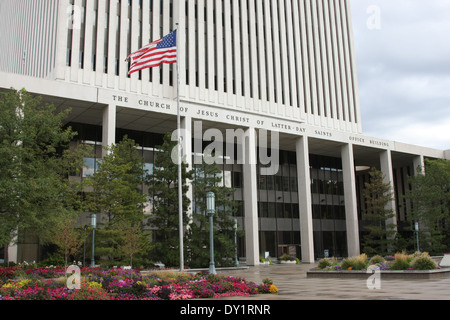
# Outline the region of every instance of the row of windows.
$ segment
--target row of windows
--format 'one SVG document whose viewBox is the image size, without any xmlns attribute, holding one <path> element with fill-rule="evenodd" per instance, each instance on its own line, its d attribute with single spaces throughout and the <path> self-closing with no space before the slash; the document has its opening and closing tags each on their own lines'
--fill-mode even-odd
<svg viewBox="0 0 450 320">
<path fill-rule="evenodd" d="M 271 190 L 289 192 L 298 192 L 298 183 L 296 177 L 282 176 L 271 176 L 259 176 L 259 190 Z"/>
<path fill-rule="evenodd" d="M 313 215 L 315 219 L 345 219 L 345 212 L 342 199 L 343 191 L 341 160 L 337 158 L 310 155 L 311 171 L 311 190 L 313 194 L 320 194 L 321 198 L 313 206 Z M 286 164 L 280 166 L 279 175 L 271 176 L 259 176 L 258 192 L 260 193 L 260 199 L 264 199 L 268 197 L 261 197 L 263 193 L 273 193 L 279 191 L 284 192 L 274 201 L 260 200 L 259 206 L 259 216 L 267 218 L 298 218 L 299 206 L 295 197 L 284 196 L 287 192 L 296 193 L 298 189 L 296 166 L 290 163 L 295 159 L 295 152 L 285 151 L 280 151 L 280 160 Z M 162 135 L 118 129 L 117 133 L 119 141 L 126 135 L 142 146 L 139 150 L 145 161 L 145 167 L 151 175 L 153 171 L 153 165 L 156 152 L 155 147 L 162 142 Z M 242 193 L 243 181 L 241 165 L 223 165 L 220 171 L 221 185 L 239 190 L 238 192 Z M 87 141 L 97 141 L 101 135 L 101 127 L 71 123 L 71 127 L 78 132 L 80 140 Z M 93 156 L 85 159 L 85 164 L 88 168 L 82 173 L 84 177 L 94 174 L 99 160 L 102 156 L 102 146 L 98 143 L 92 142 L 95 146 Z M 242 201 L 241 193 L 236 200 Z M 243 215 L 243 207 L 238 214 Z M 194 181 L 199 178 L 196 174 Z"/>
<path fill-rule="evenodd" d="M 295 204 L 288 203 L 260 202 L 259 207 L 258 216 L 261 218 L 269 218 L 298 219 L 299 217 L 299 205 L 294 203 Z"/>
<path fill-rule="evenodd" d="M 183 52 L 185 72 L 183 76 L 187 85 L 305 109 L 306 113 L 357 123 L 357 109 L 351 40 L 346 2 L 322 0 L 307 1 L 285 0 L 274 2 L 255 0 L 226 0 L 220 1 L 184 0 L 184 26 L 185 48 Z M 75 38 L 75 28 L 68 27 L 67 42 L 67 65 L 103 72 L 126 77 L 129 65 L 124 59 L 132 52 L 174 29 L 173 13 L 174 9 L 173 0 L 163 1 L 148 1 L 149 7 L 143 8 L 143 1 L 103 0 L 83 0 L 79 14 L 80 18 L 79 38 Z M 139 80 L 143 79 L 143 72 L 148 73 L 150 82 L 173 82 L 173 66 L 169 65 L 166 79 L 161 69 L 139 71 Z"/>
</svg>

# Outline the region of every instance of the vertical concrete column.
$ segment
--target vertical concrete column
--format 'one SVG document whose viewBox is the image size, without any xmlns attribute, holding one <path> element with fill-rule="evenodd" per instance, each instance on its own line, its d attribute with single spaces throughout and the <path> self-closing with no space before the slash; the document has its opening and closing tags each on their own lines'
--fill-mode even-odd
<svg viewBox="0 0 450 320">
<path fill-rule="evenodd" d="M 444 152 L 444 159 L 450 160 L 450 149 L 446 150 Z"/>
<path fill-rule="evenodd" d="M 103 147 L 107 147 L 112 145 L 116 143 L 116 105 L 109 105 L 104 108 L 103 113 L 103 118 L 102 143 Z M 107 151 L 103 150 L 103 155 L 105 155 Z"/>
<path fill-rule="evenodd" d="M 55 64 L 55 75 L 54 75 L 56 79 L 64 80 L 65 76 L 67 53 L 67 41 L 68 33 L 67 31 L 69 27 L 73 28 L 73 17 L 69 16 L 68 11 L 72 10 L 69 0 L 61 0 L 57 2 L 58 4 L 58 24 L 57 31 L 56 44 L 57 50 L 55 50 L 56 59 Z"/>
<path fill-rule="evenodd" d="M 243 166 L 244 201 L 245 203 L 244 209 L 245 213 L 244 221 L 246 245 L 246 255 L 247 265 L 253 266 L 259 264 L 259 250 L 258 217 L 257 181 L 257 174 L 256 137 L 256 132 L 255 128 L 248 128 L 246 131 L 243 146 L 243 153 L 245 156 Z"/>
<path fill-rule="evenodd" d="M 309 154 L 308 137 L 302 137 L 296 140 L 297 173 L 298 185 L 300 226 L 302 261 L 304 263 L 314 263 L 314 253 L 313 230 L 312 207 L 311 184 L 310 173 Z"/>
<path fill-rule="evenodd" d="M 8 258 L 4 261 L 5 263 L 9 262 L 13 262 L 17 264 L 18 263 L 22 261 L 18 261 L 18 252 L 17 235 L 13 240 L 9 246 L 7 246 L 7 255 L 5 252 L 5 258 Z"/>
<path fill-rule="evenodd" d="M 424 174 L 425 167 L 424 158 L 422 155 L 417 155 L 413 160 L 413 165 L 414 173 L 415 175 L 420 174 Z"/>
<path fill-rule="evenodd" d="M 341 153 L 343 172 L 344 196 L 345 203 L 346 221 L 348 256 L 360 255 L 360 244 L 359 233 L 357 205 L 355 178 L 355 170 L 354 163 L 353 146 L 350 144 L 345 144 L 341 149 Z"/>
<path fill-rule="evenodd" d="M 384 178 L 384 183 L 388 183 L 391 187 L 392 192 L 394 195 L 394 184 L 391 151 L 389 150 L 385 150 L 380 153 L 380 165 Z M 397 230 L 397 214 L 396 210 L 395 197 L 387 204 L 386 209 L 393 210 L 394 217 L 387 220 L 386 223 L 389 225 L 396 225 L 395 230 Z"/>
</svg>

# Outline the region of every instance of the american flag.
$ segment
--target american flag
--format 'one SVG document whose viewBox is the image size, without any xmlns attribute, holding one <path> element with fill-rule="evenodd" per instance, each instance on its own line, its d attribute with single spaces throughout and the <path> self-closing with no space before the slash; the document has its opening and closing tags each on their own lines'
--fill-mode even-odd
<svg viewBox="0 0 450 320">
<path fill-rule="evenodd" d="M 135 72 L 148 68 L 157 67 L 163 63 L 170 64 L 177 62 L 177 30 L 175 30 L 161 39 L 156 40 L 133 53 L 128 56 L 126 60 L 133 59 L 128 73 L 130 75 Z"/>
</svg>

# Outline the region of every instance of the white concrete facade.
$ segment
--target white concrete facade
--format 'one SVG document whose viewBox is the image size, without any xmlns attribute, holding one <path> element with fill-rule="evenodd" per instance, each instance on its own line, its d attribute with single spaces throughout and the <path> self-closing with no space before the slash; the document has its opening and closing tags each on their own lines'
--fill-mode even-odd
<svg viewBox="0 0 450 320">
<path fill-rule="evenodd" d="M 69 121 L 102 126 L 102 145 L 110 145 L 116 142 L 116 127 L 146 132 L 164 133 L 173 130 L 177 111 L 174 65 L 151 69 L 127 76 L 128 65 L 125 61 L 126 56 L 142 46 L 171 32 L 178 22 L 180 40 L 180 89 L 182 125 L 189 135 L 194 136 L 194 121 L 202 121 L 210 127 L 243 129 L 247 135 L 242 147 L 248 160 L 243 167 L 245 215 L 241 222 L 245 231 L 245 252 L 248 265 L 257 265 L 261 254 L 258 209 L 257 133 L 261 130 L 276 131 L 280 134 L 280 149 L 296 152 L 299 213 L 298 225 L 292 228 L 301 233 L 301 261 L 312 263 L 318 255 L 315 251 L 310 169 L 310 154 L 341 158 L 344 193 L 346 242 L 349 256 L 359 254 L 360 235 L 355 177 L 357 165 L 377 164 L 384 173 L 387 181 L 394 187 L 395 177 L 393 167 L 405 163 L 416 168 L 426 158 L 449 158 L 449 152 L 364 136 L 362 130 L 349 1 L 341 0 L 224 1 L 196 0 L 151 1 L 147 0 L 36 0 L 31 2 L 6 0 L 0 3 L 0 34 L 6 41 L 0 44 L 0 88 L 25 88 L 30 92 L 41 95 L 60 108 L 73 108 Z M 33 61 L 16 58 L 30 52 L 30 46 L 35 48 Z M 194 149 L 190 139 L 185 139 L 184 154 L 191 154 Z M 36 33 L 22 32 L 31 26 Z M 23 33 L 23 39 L 17 41 L 19 33 Z M 390 206 L 395 210 L 396 204 L 394 200 Z M 16 17 L 19 13 L 26 23 Z"/>
</svg>

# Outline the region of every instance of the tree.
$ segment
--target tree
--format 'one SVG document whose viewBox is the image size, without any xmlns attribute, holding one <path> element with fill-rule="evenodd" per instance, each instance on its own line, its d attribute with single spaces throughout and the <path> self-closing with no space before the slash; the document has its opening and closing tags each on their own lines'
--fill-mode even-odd
<svg viewBox="0 0 450 320">
<path fill-rule="evenodd" d="M 52 242 L 58 246 L 59 250 L 64 256 L 65 266 L 65 270 L 67 267 L 67 263 L 69 257 L 77 253 L 80 248 L 83 244 L 84 239 L 84 234 L 81 230 L 76 228 L 77 219 L 70 217 L 62 217 L 53 229 L 54 235 L 53 233 Z"/>
<path fill-rule="evenodd" d="M 155 156 L 155 160 L 153 173 L 149 175 L 148 190 L 152 211 L 152 213 L 149 218 L 149 224 L 153 230 L 154 242 L 152 252 L 153 258 L 159 260 L 169 266 L 177 266 L 180 262 L 179 209 L 178 186 L 178 164 L 172 161 L 172 152 L 177 145 L 177 142 L 171 140 L 171 133 L 164 136 L 163 144 L 156 147 L 159 151 Z M 183 229 L 187 226 L 188 218 L 186 213 L 190 204 L 190 201 L 186 194 L 189 188 L 185 181 L 192 178 L 192 172 L 187 170 L 187 165 L 184 161 L 182 164 L 182 195 Z M 184 236 L 183 243 L 187 234 L 183 233 Z"/>
<path fill-rule="evenodd" d="M 18 231 L 32 230 L 35 235 L 43 235 L 48 231 L 49 221 L 55 220 L 59 213 L 70 205 L 70 190 L 67 177 L 61 172 L 64 167 L 62 152 L 68 149 L 69 143 L 76 134 L 70 127 L 64 129 L 63 122 L 71 110 L 58 113 L 53 105 L 43 104 L 40 97 L 35 97 L 23 90 L 18 91 L 12 89 L 0 94 L 0 243 L 7 246 L 17 239 Z"/>
<path fill-rule="evenodd" d="M 419 222 L 420 227 L 419 236 L 420 250 L 440 255 L 449 250 L 450 246 L 450 161 L 442 159 L 434 160 L 425 159 L 425 172 L 419 167 L 419 174 L 408 178 L 411 187 L 404 196 L 411 201 L 412 209 L 408 216 L 408 220 L 412 222 Z"/>
<path fill-rule="evenodd" d="M 125 257 L 129 258 L 129 265 L 133 268 L 133 258 L 138 254 L 146 252 L 150 247 L 149 242 L 149 233 L 144 230 L 143 224 L 139 223 L 122 222 L 119 228 L 122 236 L 119 248 Z"/>
<path fill-rule="evenodd" d="M 387 205 L 393 198 L 393 194 L 389 183 L 384 183 L 384 178 L 382 172 L 373 167 L 369 173 L 370 177 L 370 181 L 365 183 L 365 187 L 363 191 L 363 195 L 365 200 L 366 206 L 363 217 L 367 224 L 363 228 L 369 232 L 363 237 L 362 246 L 363 244 L 363 251 L 369 255 L 374 254 L 384 255 L 394 248 L 390 245 L 396 233 L 394 224 L 390 224 L 387 222 L 395 216 L 393 209 L 388 209 Z"/>
<path fill-rule="evenodd" d="M 210 230 L 209 217 L 206 212 L 206 193 L 211 192 L 215 193 L 216 208 L 216 212 L 213 218 L 214 224 L 213 228 L 214 236 L 214 242 L 215 264 L 223 266 L 230 266 L 234 264 L 235 251 L 234 234 L 234 220 L 231 218 L 237 209 L 237 204 L 233 199 L 233 195 L 235 190 L 225 185 L 221 170 L 217 166 L 202 158 L 202 164 L 197 166 L 194 170 L 194 196 L 193 221 L 189 229 L 189 237 L 188 241 L 189 253 L 189 262 L 192 267 L 205 267 L 209 265 L 210 257 L 210 242 L 209 238 Z"/>
<path fill-rule="evenodd" d="M 101 256 L 108 260 L 102 262 L 115 264 L 121 257 L 121 251 L 117 250 L 122 240 L 121 229 L 124 224 L 139 224 L 146 218 L 143 213 L 147 199 L 142 190 L 145 177 L 144 162 L 142 156 L 138 153 L 135 142 L 126 136 L 122 141 L 115 145 L 105 148 L 107 153 L 99 163 L 97 171 L 90 177 L 86 180 L 86 187 L 90 188 L 90 191 L 86 193 L 85 210 L 89 212 L 98 214 L 99 228 L 97 232 L 96 247 L 96 253 Z"/>
</svg>

